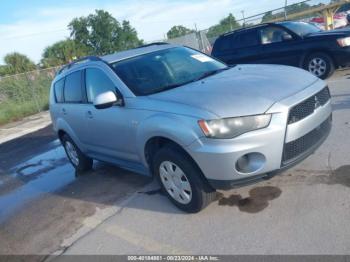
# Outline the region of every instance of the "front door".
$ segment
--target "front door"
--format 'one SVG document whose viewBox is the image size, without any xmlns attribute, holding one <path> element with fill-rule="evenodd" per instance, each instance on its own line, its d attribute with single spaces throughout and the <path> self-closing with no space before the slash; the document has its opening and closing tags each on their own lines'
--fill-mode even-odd
<svg viewBox="0 0 350 262">
<path fill-rule="evenodd" d="M 301 39 L 298 37 L 288 32 L 284 29 L 280 27 L 274 26 L 267 26 L 260 29 L 260 33 L 262 48 L 261 59 L 261 63 L 272 64 L 277 64 L 293 66 L 298 66 L 302 55 L 304 53 L 301 47 L 300 43 Z"/>
<path fill-rule="evenodd" d="M 136 152 L 135 135 L 135 131 L 127 117 L 129 109 L 123 106 L 116 105 L 105 109 L 96 109 L 93 104 L 94 98 L 98 95 L 107 91 L 117 92 L 116 86 L 110 78 L 101 70 L 97 68 L 87 68 L 85 71 L 85 82 L 88 106 L 87 105 L 85 113 L 86 125 L 86 131 L 89 135 L 89 139 L 86 143 L 89 151 L 97 158 L 102 160 L 107 157 L 113 159 L 120 159 L 130 161 L 136 161 L 138 158 Z"/>
</svg>

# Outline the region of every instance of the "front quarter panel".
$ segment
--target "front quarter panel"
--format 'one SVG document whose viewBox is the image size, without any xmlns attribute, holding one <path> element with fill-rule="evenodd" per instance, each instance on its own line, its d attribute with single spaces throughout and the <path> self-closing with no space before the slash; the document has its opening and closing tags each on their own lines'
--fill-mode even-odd
<svg viewBox="0 0 350 262">
<path fill-rule="evenodd" d="M 191 117 L 175 115 L 175 114 L 158 113 L 146 119 L 139 124 L 136 136 L 136 143 L 138 146 L 138 151 L 140 158 L 145 166 L 147 166 L 147 161 L 146 161 L 144 152 L 146 144 L 151 138 L 156 137 L 161 137 L 169 139 L 176 143 L 185 148 L 193 142 L 202 136 L 204 136 L 197 123 L 198 119 Z"/>
</svg>

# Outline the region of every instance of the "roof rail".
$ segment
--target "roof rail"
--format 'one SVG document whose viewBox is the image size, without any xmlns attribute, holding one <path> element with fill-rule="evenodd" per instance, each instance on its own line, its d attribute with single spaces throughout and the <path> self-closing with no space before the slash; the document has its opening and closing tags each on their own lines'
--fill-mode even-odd
<svg viewBox="0 0 350 262">
<path fill-rule="evenodd" d="M 64 66 L 58 71 L 57 75 L 61 74 L 62 72 L 67 70 L 71 68 L 73 65 L 87 61 L 103 61 L 100 57 L 96 56 L 88 56 L 84 57 L 77 59 L 70 63 Z"/>
<path fill-rule="evenodd" d="M 142 45 L 135 48 L 142 48 L 151 46 L 156 45 L 167 45 L 170 43 L 164 42 L 153 42 L 153 43 Z"/>
<path fill-rule="evenodd" d="M 254 29 L 262 27 L 267 25 L 271 25 L 273 23 L 260 23 L 262 24 L 253 25 L 240 28 L 237 29 L 223 34 L 218 37 L 225 36 L 235 33 L 240 32 L 246 30 Z"/>
</svg>

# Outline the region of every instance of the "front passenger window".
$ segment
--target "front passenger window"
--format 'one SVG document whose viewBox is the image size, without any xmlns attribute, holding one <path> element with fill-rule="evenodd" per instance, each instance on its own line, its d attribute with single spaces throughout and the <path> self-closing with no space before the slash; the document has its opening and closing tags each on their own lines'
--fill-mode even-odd
<svg viewBox="0 0 350 262">
<path fill-rule="evenodd" d="M 260 34 L 261 32 L 261 43 L 264 45 L 268 44 L 281 42 L 292 39 L 292 37 L 289 33 L 282 29 L 277 27 L 267 27 L 262 29 L 261 28 Z"/>
<path fill-rule="evenodd" d="M 86 69 L 86 87 L 88 102 L 92 103 L 96 96 L 97 96 L 102 93 L 109 91 L 113 91 L 114 92 L 116 91 L 114 83 L 111 80 L 104 72 L 98 69 L 94 68 L 88 68 L 90 69 Z"/>
</svg>

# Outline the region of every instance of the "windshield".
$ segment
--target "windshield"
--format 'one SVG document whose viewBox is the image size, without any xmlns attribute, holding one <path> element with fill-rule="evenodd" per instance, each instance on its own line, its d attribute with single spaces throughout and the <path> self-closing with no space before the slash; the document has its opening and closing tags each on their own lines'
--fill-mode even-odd
<svg viewBox="0 0 350 262">
<path fill-rule="evenodd" d="M 282 25 L 300 36 L 304 36 L 309 34 L 318 32 L 322 31 L 321 29 L 309 23 L 301 22 L 284 22 L 286 23 L 282 23 Z"/>
<path fill-rule="evenodd" d="M 117 74 L 121 79 L 131 90 L 134 94 L 139 96 L 152 94 L 181 86 L 187 83 L 194 82 L 227 69 L 229 68 L 224 64 L 206 55 L 191 49 L 183 47 L 175 47 L 169 49 L 158 51 L 135 57 L 114 63 L 111 65 Z"/>
</svg>

